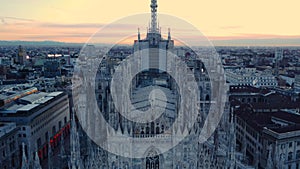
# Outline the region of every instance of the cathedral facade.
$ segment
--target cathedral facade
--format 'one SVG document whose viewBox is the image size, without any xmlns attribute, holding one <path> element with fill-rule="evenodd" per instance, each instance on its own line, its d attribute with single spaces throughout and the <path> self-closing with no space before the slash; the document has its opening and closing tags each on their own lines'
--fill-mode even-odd
<svg viewBox="0 0 300 169">
<path fill-rule="evenodd" d="M 89 114 L 79 115 L 82 123 L 88 123 L 92 120 L 91 124 L 82 124 L 85 130 L 93 131 L 88 136 L 84 134 L 80 138 L 74 135 L 71 151 L 75 151 L 76 145 L 80 144 L 81 155 L 75 152 L 71 153 L 70 168 L 101 168 L 124 169 L 181 169 L 185 168 L 192 169 L 201 168 L 205 169 L 232 168 L 234 158 L 232 141 L 233 137 L 228 137 L 233 131 L 233 119 L 229 117 L 227 110 L 219 127 L 209 139 L 203 143 L 200 142 L 199 137 L 211 106 L 211 80 L 203 62 L 195 59 L 197 54 L 190 47 L 176 48 L 172 39 L 170 29 L 166 38 L 162 36 L 157 20 L 157 0 L 151 0 L 151 23 L 147 31 L 146 37 L 142 38 L 139 30 L 131 52 L 126 56 L 120 57 L 112 52 L 116 46 L 107 53 L 98 68 L 95 86 L 92 86 L 88 77 L 81 78 L 85 87 L 94 89 L 97 105 L 93 105 L 89 99 L 94 94 L 87 92 L 78 93 L 83 97 L 75 105 L 74 112 L 83 107 L 90 110 L 99 109 L 105 121 L 110 127 L 98 122 L 98 117 Z M 88 137 L 98 138 L 97 134 L 105 138 L 100 147 Z M 195 80 L 196 89 L 190 87 L 194 85 L 189 82 L 192 76 Z M 126 145 L 128 139 L 143 140 L 139 143 L 133 141 Z M 172 57 L 178 53 L 183 53 L 183 56 Z M 128 79 L 131 80 L 125 85 L 121 84 Z M 134 117 L 125 115 L 135 112 Z M 119 94 L 127 90 L 129 94 Z M 139 119 L 139 113 L 143 114 L 143 118 Z M 159 138 L 159 142 L 151 141 L 152 137 L 154 141 Z M 142 155 L 137 157 L 134 153 Z M 116 105 L 116 101 L 122 105 Z M 149 139 L 150 142 L 142 142 Z M 180 109 L 185 110 L 183 114 Z M 196 98 L 195 101 L 189 98 Z M 77 128 L 74 122 L 73 127 Z M 114 153 L 108 150 L 121 153 Z"/>
</svg>

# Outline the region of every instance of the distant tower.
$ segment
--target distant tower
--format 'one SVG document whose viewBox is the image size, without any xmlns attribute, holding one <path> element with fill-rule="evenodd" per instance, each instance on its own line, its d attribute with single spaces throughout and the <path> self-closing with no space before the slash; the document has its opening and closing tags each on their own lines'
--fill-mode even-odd
<svg viewBox="0 0 300 169">
<path fill-rule="evenodd" d="M 21 65 L 25 65 L 24 64 L 26 58 L 24 57 L 26 57 L 26 53 L 24 49 L 20 44 L 18 50 L 18 55 L 16 59 L 16 63 Z"/>
<path fill-rule="evenodd" d="M 283 50 L 281 49 L 277 49 L 275 52 L 275 61 L 274 59 L 275 64 L 274 69 L 275 67 L 274 71 L 274 75 L 278 77 L 279 75 L 279 66 L 280 62 L 283 58 Z"/>
<path fill-rule="evenodd" d="M 71 65 L 71 61 L 69 60 L 71 60 L 70 49 L 71 48 L 68 48 L 68 52 L 67 65 Z"/>
</svg>

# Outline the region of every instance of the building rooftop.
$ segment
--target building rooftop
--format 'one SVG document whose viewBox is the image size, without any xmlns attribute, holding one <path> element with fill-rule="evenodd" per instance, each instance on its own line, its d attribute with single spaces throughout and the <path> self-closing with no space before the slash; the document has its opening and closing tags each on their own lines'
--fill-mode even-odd
<svg viewBox="0 0 300 169">
<path fill-rule="evenodd" d="M 14 123 L 0 122 L 0 138 L 6 134 L 14 130 L 15 128 L 16 130 L 16 124 Z"/>
<path fill-rule="evenodd" d="M 31 94 L 27 96 L 20 98 L 20 101 L 22 101 L 26 102 L 30 104 L 32 104 L 36 101 L 42 98 L 43 98 L 49 94 L 44 92 L 38 92 L 40 93 L 32 94 Z"/>
<path fill-rule="evenodd" d="M 0 91 L 0 108 L 5 105 L 10 103 L 18 99 L 36 92 L 38 91 L 36 87 L 26 86 L 15 86 L 13 87 L 5 88 L 1 90 Z"/>
<path fill-rule="evenodd" d="M 264 88 L 258 88 L 251 86 L 244 86 L 236 85 L 232 85 L 231 87 L 230 85 L 229 92 L 232 93 L 255 93 L 266 94 L 272 92 L 268 89 Z"/>
<path fill-rule="evenodd" d="M 17 109 L 17 111 L 28 111 L 40 105 L 38 104 L 29 104 L 27 105 L 20 107 L 22 108 Z"/>
<path fill-rule="evenodd" d="M 294 99 L 291 95 L 273 90 L 272 90 L 265 88 L 257 88 L 249 86 L 230 86 L 229 92 L 230 92 L 229 100 L 233 106 L 242 104 L 246 102 L 250 104 L 251 104 L 251 108 L 255 111 L 266 111 L 283 110 L 285 111 L 289 109 L 290 110 L 298 110 L 299 112 L 300 106 L 300 100 L 298 99 Z M 251 99 L 249 98 L 255 98 L 255 100 Z"/>
<path fill-rule="evenodd" d="M 132 102 L 136 109 L 147 109 L 151 107 L 148 96 L 151 92 L 154 89 L 158 89 L 165 93 L 165 97 L 164 97 L 159 94 L 155 95 L 156 100 L 155 105 L 159 107 L 163 108 L 163 105 L 166 105 L 166 113 L 168 114 L 172 114 L 175 110 L 175 102 L 176 102 L 174 93 L 172 93 L 172 91 L 167 88 L 162 87 L 158 86 L 146 86 L 148 87 L 139 88 L 133 92 Z"/>
<path fill-rule="evenodd" d="M 8 114 L 15 114 L 21 112 L 30 112 L 30 111 L 46 104 L 53 99 L 63 94 L 63 92 L 54 92 L 50 93 L 42 92 L 37 92 L 20 98 L 15 100 L 8 104 L 7 104 L 0 109 L 0 115 L 1 113 Z"/>
<path fill-rule="evenodd" d="M 295 131 L 300 130 L 300 114 L 294 114 L 283 111 L 269 112 L 257 113 L 253 112 L 253 111 L 250 106 L 246 105 L 241 105 L 241 107 L 236 110 L 235 114 L 253 128 L 258 131 L 261 131 L 266 128 L 273 131 L 274 132 L 279 133 L 283 133 Z"/>
</svg>

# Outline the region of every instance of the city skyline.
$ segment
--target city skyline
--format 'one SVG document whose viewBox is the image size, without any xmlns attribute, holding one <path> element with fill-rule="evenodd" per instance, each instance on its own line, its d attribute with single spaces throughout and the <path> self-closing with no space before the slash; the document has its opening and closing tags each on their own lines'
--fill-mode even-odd
<svg viewBox="0 0 300 169">
<path fill-rule="evenodd" d="M 56 0 L 47 1 L 27 0 L 2 0 L 3 4 L 0 16 L 0 169 L 176 169 L 300 169 L 300 37 L 295 19 L 288 16 L 296 16 L 296 0 L 291 0 L 287 3 L 254 0 L 248 3 L 231 0 L 215 4 L 215 0 L 205 2 L 193 0 L 185 1 L 143 0 L 110 1 Z"/>
<path fill-rule="evenodd" d="M 300 26 L 296 21 L 297 11 L 300 1 L 292 0 L 288 3 L 284 2 L 272 2 L 268 0 L 261 2 L 257 0 L 246 3 L 240 2 L 236 0 L 230 0 L 225 2 L 188 0 L 187 2 L 177 1 L 172 2 L 166 1 L 160 1 L 158 11 L 162 13 L 178 17 L 192 24 L 216 45 L 241 45 L 296 46 L 300 46 L 300 36 L 299 32 Z M 114 21 L 132 14 L 145 13 L 150 12 L 144 1 L 96 1 L 92 0 L 87 2 L 81 1 L 71 2 L 67 0 L 61 1 L 56 0 L 52 1 L 36 1 L 32 0 L 26 1 L 15 0 L 11 1 L 5 0 L 2 3 L 2 9 L 0 13 L 0 32 L 1 40 L 9 40 L 42 41 L 47 40 L 64 42 L 83 43 L 87 41 L 90 36 L 102 27 Z M 128 25 L 124 24 L 115 26 L 116 32 L 112 33 L 109 38 L 113 38 L 117 34 L 127 30 L 136 30 L 141 25 Z M 172 28 L 172 31 L 181 30 L 180 25 L 176 28 Z M 146 34 L 146 28 L 141 27 L 141 32 Z M 163 32 L 166 32 L 167 28 L 162 26 Z M 139 8 L 132 7 L 139 6 Z"/>
</svg>

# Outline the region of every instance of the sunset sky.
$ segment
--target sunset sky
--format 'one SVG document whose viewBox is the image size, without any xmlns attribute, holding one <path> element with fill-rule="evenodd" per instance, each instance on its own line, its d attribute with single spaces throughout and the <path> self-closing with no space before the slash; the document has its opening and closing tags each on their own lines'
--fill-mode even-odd
<svg viewBox="0 0 300 169">
<path fill-rule="evenodd" d="M 38 41 L 51 40 L 65 42 L 78 42 L 82 43 L 87 41 L 89 37 L 103 26 L 121 18 L 131 15 L 150 12 L 150 0 L 67 0 L 1 0 L 0 9 L 0 40 L 15 40 Z M 299 0 L 209 0 L 158 0 L 158 9 L 159 13 L 172 15 L 180 18 L 192 24 L 211 40 L 239 40 L 258 39 L 262 40 L 269 39 L 283 39 L 287 42 L 300 40 L 300 9 L 299 11 L 300 4 Z M 116 27 L 119 31 L 123 31 L 124 27 Z M 130 29 L 136 29 L 140 26 L 131 26 Z M 145 18 L 148 22 L 149 18 Z"/>
</svg>

